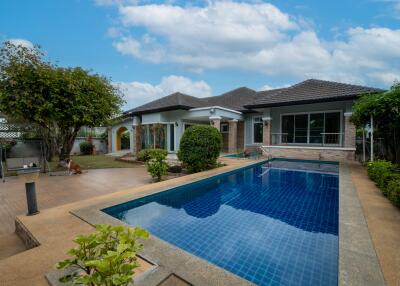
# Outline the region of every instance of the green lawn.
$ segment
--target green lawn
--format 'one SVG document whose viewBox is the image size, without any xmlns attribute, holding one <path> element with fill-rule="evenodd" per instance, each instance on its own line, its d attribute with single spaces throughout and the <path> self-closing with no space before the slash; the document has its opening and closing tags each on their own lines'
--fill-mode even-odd
<svg viewBox="0 0 400 286">
<path fill-rule="evenodd" d="M 80 165 L 82 169 L 94 169 L 115 168 L 130 168 L 135 167 L 135 164 L 119 161 L 115 160 L 115 157 L 103 155 L 76 155 L 71 157 L 72 160 Z M 59 162 L 57 158 L 53 158 L 53 162 L 50 162 L 50 167 L 52 171 L 64 169 L 58 166 Z"/>
</svg>

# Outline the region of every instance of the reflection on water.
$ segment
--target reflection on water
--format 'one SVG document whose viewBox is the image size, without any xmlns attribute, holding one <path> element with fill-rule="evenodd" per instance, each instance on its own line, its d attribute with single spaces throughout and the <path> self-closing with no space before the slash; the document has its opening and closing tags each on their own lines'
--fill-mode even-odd
<svg viewBox="0 0 400 286">
<path fill-rule="evenodd" d="M 243 170 L 227 176 L 207 180 L 116 206 L 104 211 L 132 225 L 138 225 L 147 229 L 154 235 L 188 251 L 257 284 L 264 285 L 278 284 L 283 285 L 299 285 L 313 282 L 312 285 L 337 285 L 338 229 L 338 164 L 307 163 L 294 161 L 272 161 L 272 162 Z"/>
</svg>

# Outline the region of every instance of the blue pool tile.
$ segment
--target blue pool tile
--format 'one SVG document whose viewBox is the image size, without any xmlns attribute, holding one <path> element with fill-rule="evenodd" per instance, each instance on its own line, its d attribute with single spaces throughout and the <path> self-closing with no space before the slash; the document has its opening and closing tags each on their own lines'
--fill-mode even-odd
<svg viewBox="0 0 400 286">
<path fill-rule="evenodd" d="M 337 285 L 338 259 L 338 166 L 334 164 L 307 163 L 294 160 L 286 161 L 280 160 L 238 171 L 232 174 L 192 184 L 106 209 L 105 212 L 132 225 L 137 225 L 147 229 L 154 235 L 258 285 Z"/>
</svg>

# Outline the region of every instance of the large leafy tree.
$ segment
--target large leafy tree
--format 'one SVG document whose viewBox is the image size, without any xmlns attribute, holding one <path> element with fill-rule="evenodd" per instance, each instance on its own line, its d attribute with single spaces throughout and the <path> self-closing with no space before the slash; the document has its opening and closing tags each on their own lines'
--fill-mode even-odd
<svg viewBox="0 0 400 286">
<path fill-rule="evenodd" d="M 79 129 L 83 126 L 99 126 L 104 124 L 111 118 L 118 114 L 123 101 L 120 94 L 107 78 L 78 67 L 68 68 L 59 67 L 44 60 L 44 56 L 39 47 L 31 48 L 16 46 L 9 42 L 5 42 L 0 50 L 0 110 L 9 117 L 19 121 L 32 124 L 40 128 L 41 136 L 45 141 L 49 156 L 58 154 L 61 160 L 68 157 Z"/>
<path fill-rule="evenodd" d="M 386 146 L 388 159 L 396 163 L 400 163 L 400 84 L 396 84 L 391 87 L 391 89 L 385 92 L 374 94 L 368 94 L 363 96 L 357 100 L 353 108 L 352 121 L 361 127 L 370 121 L 370 116 L 372 115 L 374 119 L 374 127 L 379 135 L 379 137 L 383 137 Z"/>
</svg>

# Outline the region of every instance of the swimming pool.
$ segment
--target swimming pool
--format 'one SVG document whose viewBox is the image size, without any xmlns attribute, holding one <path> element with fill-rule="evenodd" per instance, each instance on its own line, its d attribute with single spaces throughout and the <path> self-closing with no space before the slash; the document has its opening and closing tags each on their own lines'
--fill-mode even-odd
<svg viewBox="0 0 400 286">
<path fill-rule="evenodd" d="M 260 164 L 179 187 L 108 208 L 103 211 L 131 225 L 138 225 L 149 230 L 154 235 L 164 240 L 258 285 L 337 285 L 338 281 L 338 165 L 313 161 L 283 160 L 274 160 L 268 163 Z"/>
</svg>

